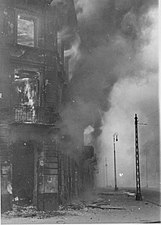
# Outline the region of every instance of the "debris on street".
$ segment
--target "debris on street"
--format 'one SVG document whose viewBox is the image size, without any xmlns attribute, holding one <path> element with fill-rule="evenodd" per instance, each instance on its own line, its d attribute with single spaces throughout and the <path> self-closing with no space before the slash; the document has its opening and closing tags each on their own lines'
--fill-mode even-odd
<svg viewBox="0 0 161 225">
<path fill-rule="evenodd" d="M 31 206 L 23 206 L 13 205 L 13 209 L 12 211 L 8 211 L 3 214 L 3 216 L 7 218 L 20 217 L 26 218 L 29 217 L 29 218 L 36 217 L 39 219 L 42 219 L 55 216 L 60 216 L 65 215 L 65 212 L 63 211 L 55 211 L 49 212 L 39 211 L 35 208 L 37 207 Z"/>
<path fill-rule="evenodd" d="M 105 195 L 100 192 L 92 195 L 89 199 L 85 198 L 72 201 L 65 206 L 60 206 L 57 211 L 43 212 L 45 211 L 37 211 L 34 206 L 27 206 L 29 207 L 14 205 L 12 212 L 11 210 L 2 214 L 2 224 L 9 224 L 38 223 L 52 224 L 89 223 L 113 223 L 124 222 L 155 223 L 160 220 L 160 207 L 156 205 L 146 201 L 136 201 L 133 196 L 129 197 L 125 192 L 121 192 L 116 194 L 111 191 L 111 195 Z"/>
</svg>

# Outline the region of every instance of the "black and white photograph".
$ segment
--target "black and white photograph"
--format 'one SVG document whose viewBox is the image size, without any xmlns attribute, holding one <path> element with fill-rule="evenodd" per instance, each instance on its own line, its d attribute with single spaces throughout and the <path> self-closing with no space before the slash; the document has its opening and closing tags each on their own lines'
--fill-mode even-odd
<svg viewBox="0 0 161 225">
<path fill-rule="evenodd" d="M 0 0 L 0 131 L 1 199 L 1 224 L 126 224 L 161 223 L 161 201 L 160 194 L 161 190 L 160 163 L 160 82 L 159 75 L 160 37 L 161 25 L 160 21 L 161 13 L 159 0 Z"/>
</svg>

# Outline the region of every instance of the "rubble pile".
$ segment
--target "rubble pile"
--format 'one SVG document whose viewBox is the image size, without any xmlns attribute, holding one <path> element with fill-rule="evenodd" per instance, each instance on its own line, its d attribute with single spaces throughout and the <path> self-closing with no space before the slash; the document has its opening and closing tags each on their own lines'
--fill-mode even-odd
<svg viewBox="0 0 161 225">
<path fill-rule="evenodd" d="M 85 205 L 81 202 L 76 203 L 68 204 L 67 209 L 70 210 L 79 210 L 84 209 Z"/>
<path fill-rule="evenodd" d="M 63 211 L 55 211 L 49 212 L 39 211 L 35 208 L 37 207 L 31 206 L 23 206 L 13 205 L 13 207 L 12 211 L 8 211 L 3 214 L 3 216 L 8 217 L 6 218 L 21 217 L 27 218 L 28 217 L 32 218 L 33 217 L 37 217 L 38 219 L 42 219 L 55 216 L 61 216 L 65 215 L 65 212 Z"/>
<path fill-rule="evenodd" d="M 30 218 L 44 219 L 46 218 L 60 216 L 64 216 L 68 214 L 69 215 L 75 216 L 79 215 L 79 212 L 77 212 L 85 209 L 85 205 L 82 202 L 78 201 L 77 202 L 73 202 L 65 206 L 61 206 L 60 205 L 59 210 L 55 211 L 49 211 L 47 212 L 43 211 L 39 211 L 33 206 L 22 206 L 14 204 L 12 210 L 13 211 L 8 211 L 3 214 L 4 217 L 11 218 L 15 217 Z"/>
</svg>

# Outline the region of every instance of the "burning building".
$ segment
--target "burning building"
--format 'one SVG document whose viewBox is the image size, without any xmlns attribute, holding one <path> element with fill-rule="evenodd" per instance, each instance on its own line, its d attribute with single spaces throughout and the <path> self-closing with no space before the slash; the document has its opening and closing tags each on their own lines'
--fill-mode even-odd
<svg viewBox="0 0 161 225">
<path fill-rule="evenodd" d="M 0 2 L 0 90 L 0 139 L 1 161 L 1 189 L 2 211 L 9 210 L 12 206 L 12 202 L 17 201 L 22 201 L 29 204 L 34 204 L 40 210 L 47 210 L 56 209 L 58 205 L 66 202 L 73 196 L 78 195 L 82 187 L 82 171 L 78 155 L 82 153 L 77 153 L 77 157 L 73 155 L 69 154 L 70 140 L 67 136 L 63 136 L 59 126 L 61 122 L 60 111 L 66 101 L 67 89 L 69 78 L 69 51 L 66 51 L 67 58 L 64 58 L 64 49 L 68 49 L 70 42 L 78 38 L 77 31 L 77 24 L 73 0 L 62 1 L 50 0 L 6 0 Z M 66 38 L 60 36 L 65 26 L 68 30 L 68 34 Z"/>
</svg>

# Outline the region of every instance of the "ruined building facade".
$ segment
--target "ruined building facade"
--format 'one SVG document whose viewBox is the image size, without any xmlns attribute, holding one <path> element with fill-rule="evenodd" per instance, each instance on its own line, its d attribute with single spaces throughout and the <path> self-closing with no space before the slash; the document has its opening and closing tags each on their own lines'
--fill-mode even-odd
<svg viewBox="0 0 161 225">
<path fill-rule="evenodd" d="M 71 0 L 64 1 L 36 0 L 5 0 L 0 2 L 0 116 L 0 140 L 1 162 L 1 195 L 2 211 L 8 210 L 12 208 L 12 203 L 18 201 L 25 201 L 26 203 L 35 205 L 39 210 L 51 210 L 66 202 L 73 196 L 77 196 L 82 186 L 83 173 L 80 175 L 81 168 L 80 163 L 68 154 L 68 152 L 61 151 L 61 146 L 66 146 L 65 140 L 61 133 L 58 125 L 61 121 L 60 110 L 62 106 L 65 102 L 66 92 L 68 84 L 68 63 L 64 59 L 64 44 L 59 40 L 58 33 L 64 26 L 70 27 L 70 37 L 75 36 L 76 28 L 76 19 L 73 1 Z M 65 45 L 69 45 L 67 40 Z"/>
</svg>

